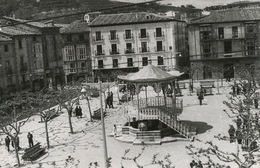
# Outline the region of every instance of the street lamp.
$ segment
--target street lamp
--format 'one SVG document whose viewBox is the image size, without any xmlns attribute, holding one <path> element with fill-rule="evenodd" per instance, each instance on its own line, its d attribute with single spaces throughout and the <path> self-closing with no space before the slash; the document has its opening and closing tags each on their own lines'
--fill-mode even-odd
<svg viewBox="0 0 260 168">
<path fill-rule="evenodd" d="M 83 87 L 81 90 L 81 92 L 84 96 L 87 101 L 89 110 L 90 120 L 92 122 L 93 122 L 92 117 L 90 105 L 89 100 L 87 93 L 87 90 Z"/>
</svg>

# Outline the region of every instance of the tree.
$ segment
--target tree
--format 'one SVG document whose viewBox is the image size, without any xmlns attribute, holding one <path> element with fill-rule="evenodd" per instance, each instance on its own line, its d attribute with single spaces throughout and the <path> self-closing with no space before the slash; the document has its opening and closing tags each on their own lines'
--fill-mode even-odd
<svg viewBox="0 0 260 168">
<path fill-rule="evenodd" d="M 15 95 L 12 99 L 11 99 L 5 102 L 0 105 L 0 109 L 2 110 L 0 122 L 0 127 L 3 133 L 4 133 L 8 136 L 11 137 L 11 141 L 13 142 L 18 167 L 22 166 L 21 165 L 18 152 L 19 148 L 19 143 L 15 143 L 20 140 L 18 136 L 20 132 L 21 127 L 26 123 L 34 112 L 34 102 L 32 98 L 34 96 L 30 93 L 26 92 Z"/>
<path fill-rule="evenodd" d="M 225 109 L 223 110 L 229 117 L 234 118 L 238 117 L 242 119 L 242 126 L 237 126 L 237 134 L 236 139 L 240 137 L 237 136 L 240 135 L 242 140 L 242 151 L 240 150 L 240 146 L 241 145 L 237 144 L 237 151 L 226 152 L 219 146 L 210 141 L 211 142 L 206 142 L 200 141 L 207 145 L 207 148 L 198 148 L 192 145 L 187 146 L 189 153 L 195 157 L 201 158 L 202 157 L 206 157 L 208 160 L 208 162 L 204 164 L 212 165 L 216 165 L 212 159 L 213 156 L 217 157 L 220 161 L 228 163 L 229 162 L 235 163 L 240 168 L 249 168 L 256 164 L 256 163 L 260 161 L 260 149 L 257 145 L 257 142 L 260 137 L 260 125 L 258 121 L 259 112 L 252 109 L 253 101 L 255 97 L 257 90 L 259 90 L 259 85 L 260 79 L 257 75 L 259 74 L 258 69 L 256 69 L 252 66 L 241 66 L 236 68 L 237 75 L 241 78 L 236 79 L 237 88 L 241 88 L 240 94 L 233 94 L 228 96 L 228 101 L 222 102 L 227 106 L 228 110 Z M 220 140 L 224 140 L 229 138 L 219 135 L 215 137 Z"/>
</svg>

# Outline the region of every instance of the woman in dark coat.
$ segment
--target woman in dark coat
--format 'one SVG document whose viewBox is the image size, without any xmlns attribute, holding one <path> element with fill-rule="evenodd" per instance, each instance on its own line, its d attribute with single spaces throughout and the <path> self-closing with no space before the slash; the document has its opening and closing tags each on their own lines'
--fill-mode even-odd
<svg viewBox="0 0 260 168">
<path fill-rule="evenodd" d="M 79 105 L 78 107 L 78 115 L 81 119 L 82 117 L 82 109 Z"/>
</svg>

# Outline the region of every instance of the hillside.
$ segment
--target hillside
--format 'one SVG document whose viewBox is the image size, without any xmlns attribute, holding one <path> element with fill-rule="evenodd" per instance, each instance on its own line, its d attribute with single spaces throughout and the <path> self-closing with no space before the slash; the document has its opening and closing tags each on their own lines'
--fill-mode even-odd
<svg viewBox="0 0 260 168">
<path fill-rule="evenodd" d="M 68 14 L 79 12 L 99 10 L 105 8 L 109 8 L 126 5 L 131 3 L 113 1 L 107 0 L 0 0 L 0 15 L 13 15 L 22 19 L 39 19 L 46 18 Z M 178 7 L 163 5 L 155 3 L 147 4 L 132 7 L 103 11 L 103 13 L 115 13 L 124 12 L 143 11 L 163 13 L 171 10 L 175 11 L 179 11 L 191 13 L 200 10 L 195 8 L 192 6 L 186 6 Z M 56 23 L 69 23 L 77 19 L 80 19 L 84 16 L 76 15 L 70 17 L 55 19 Z"/>
</svg>

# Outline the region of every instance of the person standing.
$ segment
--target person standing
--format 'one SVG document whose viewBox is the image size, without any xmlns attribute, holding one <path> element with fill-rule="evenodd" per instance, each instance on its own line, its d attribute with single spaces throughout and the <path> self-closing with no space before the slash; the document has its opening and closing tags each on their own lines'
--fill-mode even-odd
<svg viewBox="0 0 260 168">
<path fill-rule="evenodd" d="M 110 104 L 111 108 L 115 108 L 113 106 L 113 92 L 111 90 L 110 95 Z"/>
<path fill-rule="evenodd" d="M 203 96 L 204 92 L 203 94 L 203 89 L 202 86 L 198 94 L 198 98 L 201 106 L 202 105 L 202 101 L 204 98 L 204 94 Z"/>
<path fill-rule="evenodd" d="M 110 107 L 110 92 L 107 93 L 106 104 L 106 109 L 108 105 L 109 109 Z"/>
<path fill-rule="evenodd" d="M 196 163 L 193 159 L 191 163 L 190 161 L 190 168 L 195 168 Z"/>
<path fill-rule="evenodd" d="M 29 131 L 27 135 L 29 146 L 30 148 L 34 146 L 33 141 L 33 136 Z"/>
<path fill-rule="evenodd" d="M 228 131 L 230 138 L 230 143 L 234 142 L 235 134 L 236 130 L 235 132 L 235 129 L 233 125 L 230 125 L 230 127 Z"/>
<path fill-rule="evenodd" d="M 118 136 L 117 135 L 117 127 L 115 123 L 114 125 L 113 131 L 114 133 L 114 137 Z"/>
<path fill-rule="evenodd" d="M 238 115 L 236 120 L 237 128 L 238 129 L 241 127 L 242 121 L 240 117 Z"/>
<path fill-rule="evenodd" d="M 82 118 L 82 109 L 79 105 L 78 107 L 78 112 L 79 118 Z"/>
<path fill-rule="evenodd" d="M 240 129 L 237 129 L 236 132 L 236 136 L 238 144 L 242 144 L 242 133 Z"/>
<path fill-rule="evenodd" d="M 9 153 L 10 150 L 10 140 L 9 136 L 6 136 L 5 140 L 5 144 Z"/>
</svg>

